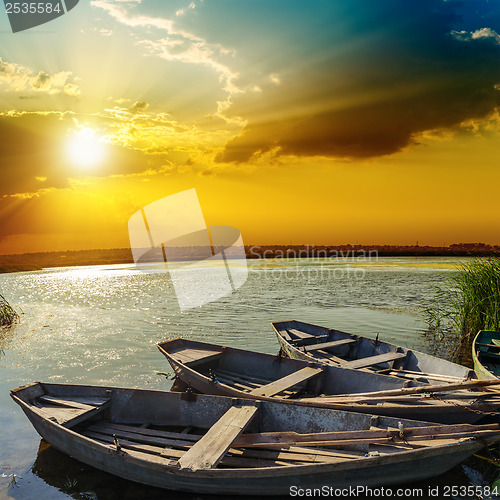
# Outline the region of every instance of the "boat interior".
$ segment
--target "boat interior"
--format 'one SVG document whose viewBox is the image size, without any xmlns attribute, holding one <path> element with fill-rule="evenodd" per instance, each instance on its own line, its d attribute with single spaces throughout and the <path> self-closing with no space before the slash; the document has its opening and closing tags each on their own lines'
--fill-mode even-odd
<svg viewBox="0 0 500 500">
<path fill-rule="evenodd" d="M 473 371 L 435 358 L 424 353 L 418 353 L 418 358 L 412 350 L 401 347 L 379 340 L 378 336 L 374 339 L 364 337 L 328 328 L 292 320 L 271 323 L 275 331 L 285 341 L 280 343 L 286 347 L 286 343 L 304 354 L 304 358 L 315 358 L 321 362 L 345 368 L 358 369 L 411 379 L 424 381 L 428 383 L 451 382 L 472 378 L 476 378 Z M 446 374 L 442 374 L 439 365 L 444 368 Z"/>
<path fill-rule="evenodd" d="M 158 344 L 159 349 L 176 363 L 180 363 L 189 369 L 203 376 L 205 380 L 215 384 L 223 384 L 235 390 L 254 396 L 277 397 L 290 399 L 313 396 L 355 393 L 403 388 L 424 385 L 420 382 L 366 372 L 361 370 L 344 370 L 336 366 L 326 366 L 320 363 L 313 363 L 303 360 L 293 359 L 279 355 L 275 356 L 183 339 L 175 339 Z M 220 391 L 203 391 L 214 393 L 220 393 Z"/>
<path fill-rule="evenodd" d="M 500 379 L 500 341 L 498 332 L 490 331 L 482 331 L 479 338 L 476 340 L 475 345 L 478 358 L 481 364 L 491 373 L 496 377 Z"/>
<path fill-rule="evenodd" d="M 255 468 L 318 464 L 348 461 L 453 443 L 467 435 L 464 431 L 478 432 L 478 428 L 467 424 L 452 427 L 408 420 L 339 411 L 332 419 L 332 410 L 284 405 L 277 403 L 238 400 L 232 398 L 168 392 L 35 383 L 12 391 L 12 397 L 23 402 L 27 415 L 31 412 L 41 420 L 48 420 L 115 451 L 158 463 L 191 470 L 213 468 Z M 481 433 L 488 435 L 498 432 L 498 425 L 480 428 Z"/>
</svg>

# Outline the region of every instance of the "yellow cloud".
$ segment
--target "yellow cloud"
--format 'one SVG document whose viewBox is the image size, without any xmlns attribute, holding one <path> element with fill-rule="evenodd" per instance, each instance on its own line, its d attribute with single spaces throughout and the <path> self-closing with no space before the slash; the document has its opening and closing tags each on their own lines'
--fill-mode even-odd
<svg viewBox="0 0 500 500">
<path fill-rule="evenodd" d="M 80 90 L 78 86 L 70 81 L 72 73 L 68 71 L 62 71 L 51 75 L 44 71 L 40 71 L 36 74 L 30 69 L 22 65 L 6 62 L 0 56 L 0 88 L 5 91 L 22 92 L 41 92 L 51 94 L 57 94 L 62 92 L 70 96 L 76 96 L 80 94 Z"/>
<path fill-rule="evenodd" d="M 247 92 L 236 83 L 240 75 L 218 59 L 220 55 L 234 54 L 234 52 L 217 44 L 211 44 L 201 37 L 176 27 L 174 20 L 162 18 L 129 14 L 125 3 L 119 4 L 113 3 L 107 0 L 92 0 L 90 5 L 104 10 L 117 21 L 131 28 L 155 28 L 167 32 L 163 38 L 138 40 L 138 44 L 143 46 L 149 54 L 155 55 L 168 61 L 175 61 L 190 64 L 202 65 L 211 69 L 217 74 L 223 90 L 227 95 L 227 99 L 216 102 L 217 108 L 216 116 L 228 122 L 244 126 L 246 122 L 238 117 L 227 117 L 226 112 L 232 104 L 232 96 Z M 194 2 L 187 8 L 194 8 Z"/>
</svg>

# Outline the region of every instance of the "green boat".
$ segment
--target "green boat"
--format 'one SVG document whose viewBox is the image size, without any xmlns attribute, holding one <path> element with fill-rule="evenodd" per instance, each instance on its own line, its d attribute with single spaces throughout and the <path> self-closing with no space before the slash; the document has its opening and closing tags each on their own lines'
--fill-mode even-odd
<svg viewBox="0 0 500 500">
<path fill-rule="evenodd" d="M 481 330 L 474 339 L 472 346 L 472 356 L 474 363 L 474 368 L 478 379 L 487 380 L 491 380 L 500 378 L 500 332 L 493 331 Z"/>
</svg>

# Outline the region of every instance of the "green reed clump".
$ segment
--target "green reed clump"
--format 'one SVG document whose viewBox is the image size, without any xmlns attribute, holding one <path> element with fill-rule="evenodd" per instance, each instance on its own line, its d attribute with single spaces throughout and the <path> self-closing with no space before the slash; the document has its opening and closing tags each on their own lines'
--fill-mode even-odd
<svg viewBox="0 0 500 500">
<path fill-rule="evenodd" d="M 2 295 L 0 293 L 0 326 L 11 325 L 19 319 L 19 317 L 17 313 Z"/>
<path fill-rule="evenodd" d="M 462 345 L 469 345 L 479 330 L 500 330 L 500 258 L 480 258 L 460 266 L 457 272 L 449 280 L 437 288 L 431 303 L 424 310 L 431 332 L 441 334 L 451 332 L 457 334 Z"/>
</svg>

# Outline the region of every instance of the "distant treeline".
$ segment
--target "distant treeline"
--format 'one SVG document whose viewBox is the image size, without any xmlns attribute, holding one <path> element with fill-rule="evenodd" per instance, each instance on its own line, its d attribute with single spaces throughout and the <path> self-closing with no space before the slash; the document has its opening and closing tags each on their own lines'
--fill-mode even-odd
<svg viewBox="0 0 500 500">
<path fill-rule="evenodd" d="M 50 252 L 30 253 L 10 255 L 0 255 L 0 273 L 13 272 L 30 271 L 39 270 L 45 268 L 77 266 L 114 264 L 129 263 L 133 262 L 132 254 L 130 248 L 123 249 L 99 249 L 78 251 Z"/>
<path fill-rule="evenodd" d="M 494 246 L 481 243 L 461 243 L 443 247 L 422 246 L 364 245 L 266 245 L 261 246 L 255 245 L 244 246 L 246 257 L 250 259 L 273 258 L 353 258 L 357 259 L 390 256 L 500 256 L 500 246 Z M 134 263 L 130 247 L 120 249 L 99 249 L 75 251 L 30 253 L 11 255 L 0 255 L 0 273 L 30 271 L 46 268 L 92 265 L 105 265 Z M 197 247 L 179 247 L 177 251 L 177 259 L 191 259 L 206 258 L 203 252 Z M 239 253 L 228 249 L 227 254 L 229 258 Z"/>
</svg>

